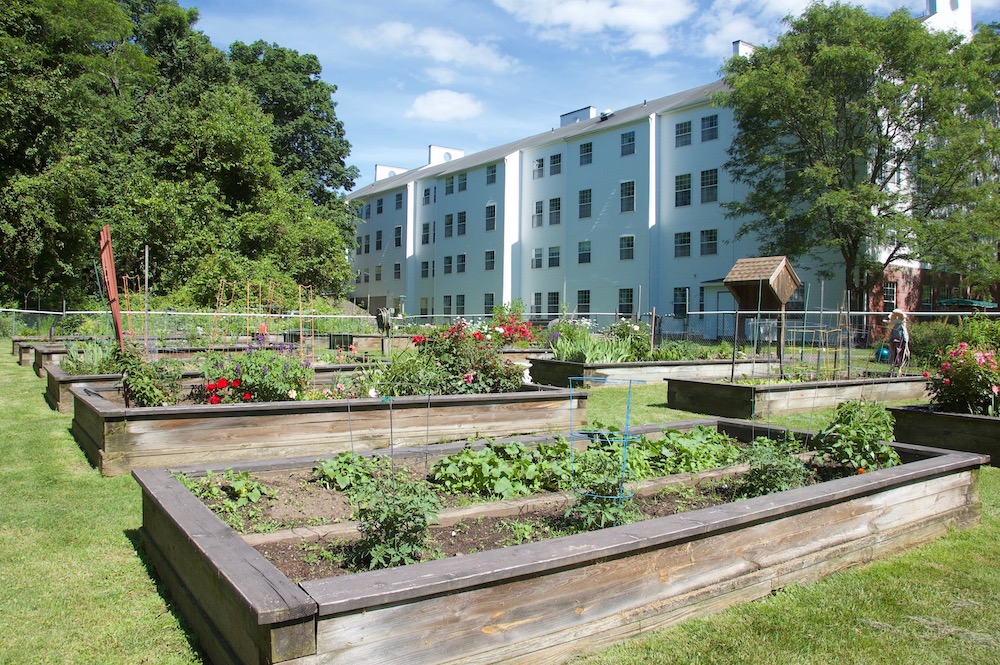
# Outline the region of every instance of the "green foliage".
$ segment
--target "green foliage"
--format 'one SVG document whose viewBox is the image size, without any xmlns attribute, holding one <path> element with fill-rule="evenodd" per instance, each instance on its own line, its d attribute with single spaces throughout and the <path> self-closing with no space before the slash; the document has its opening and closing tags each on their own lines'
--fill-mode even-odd
<svg viewBox="0 0 1000 665">
<path fill-rule="evenodd" d="M 938 321 L 926 321 L 922 322 L 916 322 L 908 327 L 909 335 L 909 345 L 911 357 L 915 363 L 922 364 L 935 363 L 938 359 L 941 351 L 950 347 L 957 343 L 960 330 L 956 325 Z"/>
<path fill-rule="evenodd" d="M 688 433 L 674 431 L 665 432 L 664 440 L 660 443 L 661 466 L 666 475 L 674 473 L 695 472 L 711 468 L 725 466 L 735 463 L 741 453 L 739 447 L 731 437 L 713 428 L 705 426 L 698 426 Z"/>
<path fill-rule="evenodd" d="M 918 255 L 932 257 L 947 235 L 956 240 L 948 246 L 984 245 L 995 266 L 996 225 L 975 224 L 984 234 L 976 239 L 969 212 L 993 197 L 994 183 L 980 186 L 979 173 L 991 173 L 996 129 L 990 121 L 996 103 L 991 69 L 971 65 L 990 59 L 975 46 L 960 46 L 957 35 L 930 31 L 903 9 L 884 18 L 872 16 L 856 5 L 812 3 L 799 18 L 788 19 L 788 30 L 771 46 L 757 47 L 751 56 L 734 56 L 723 68 L 727 88 L 715 101 L 732 109 L 738 131 L 731 145 L 726 170 L 749 190 L 746 198 L 726 205 L 730 215 L 744 220 L 737 234 L 757 236 L 762 253 L 812 257 L 827 272 L 838 271 L 858 303 L 882 277 L 886 264 Z M 965 272 L 961 255 L 947 261 L 954 272 Z M 897 179 L 908 179 L 908 187 L 896 187 Z M 870 248 L 885 248 L 876 259 Z"/>
<path fill-rule="evenodd" d="M 795 442 L 789 443 L 779 442 L 763 437 L 758 437 L 741 453 L 741 461 L 749 463 L 749 469 L 735 480 L 734 496 L 741 499 L 765 495 L 806 485 L 812 475 L 806 464 L 794 455 L 799 449 Z"/>
<path fill-rule="evenodd" d="M 75 341 L 67 346 L 67 353 L 60 362 L 60 368 L 69 375 L 88 375 L 112 373 L 116 371 L 115 358 L 110 343 L 98 341 Z"/>
<path fill-rule="evenodd" d="M 169 405 L 175 403 L 180 395 L 180 385 L 183 369 L 182 365 L 178 360 L 162 358 L 154 362 L 149 362 L 140 350 L 134 346 L 127 344 L 124 350 L 116 347 L 113 353 L 113 364 L 118 373 L 122 373 L 122 383 L 126 399 L 132 406 L 145 407 Z"/>
<path fill-rule="evenodd" d="M 348 451 L 344 451 L 331 458 L 317 460 L 311 475 L 312 480 L 320 483 L 326 488 L 340 491 L 359 492 L 365 492 L 370 486 L 373 478 L 386 470 L 386 464 L 388 460 L 381 456 L 364 456 Z"/>
<path fill-rule="evenodd" d="M 252 477 L 249 471 L 236 472 L 229 467 L 220 474 L 208 470 L 204 476 L 194 478 L 181 474 L 177 475 L 178 480 L 188 489 L 235 530 L 245 532 L 248 526 L 261 516 L 260 503 L 275 493 L 264 484 Z"/>
<path fill-rule="evenodd" d="M 814 446 L 817 452 L 827 457 L 830 461 L 859 470 L 868 471 L 900 464 L 899 456 L 888 443 L 894 440 L 893 427 L 895 418 L 878 402 L 859 400 L 849 400 L 838 405 L 833 421 L 819 431 L 814 440 Z"/>
<path fill-rule="evenodd" d="M 223 401 L 246 401 L 263 402 L 295 400 L 306 393 L 312 382 L 314 371 L 308 362 L 274 349 L 258 348 L 251 346 L 245 354 L 229 355 L 209 351 L 201 365 L 201 371 L 208 386 L 224 378 L 230 386 L 236 383 L 237 389 L 225 391 L 218 401 L 212 400 L 213 390 L 208 390 L 208 400 L 212 403 Z"/>
<path fill-rule="evenodd" d="M 646 361 L 651 359 L 652 349 L 652 339 L 650 326 L 646 322 L 622 318 L 610 325 L 607 335 L 610 339 L 622 342 L 627 345 L 629 356 L 632 361 Z"/>
<path fill-rule="evenodd" d="M 376 475 L 371 485 L 352 495 L 358 503 L 353 518 L 358 521 L 361 539 L 353 549 L 354 555 L 353 565 L 359 568 L 379 569 L 408 564 L 419 561 L 426 548 L 430 525 L 435 522 L 441 507 L 438 497 L 427 483 L 411 481 L 402 473 L 390 472 Z"/>
<path fill-rule="evenodd" d="M 501 443 L 492 442 L 477 451 L 468 446 L 434 464 L 429 474 L 430 480 L 446 492 L 453 494 L 472 494 L 483 497 L 505 499 L 545 491 L 550 491 L 567 487 L 570 476 L 567 442 L 563 441 L 552 444 L 544 444 L 532 450 L 517 442 Z"/>
<path fill-rule="evenodd" d="M 560 336 L 551 342 L 551 349 L 555 360 L 589 364 L 631 362 L 631 346 L 627 340 L 601 338 L 589 335 L 581 337 Z"/>
<path fill-rule="evenodd" d="M 940 411 L 996 416 L 1000 410 L 1000 365 L 996 349 L 973 346 L 961 341 L 956 347 L 941 355 L 937 372 L 932 376 L 925 372 L 930 381 L 931 402 Z"/>
<path fill-rule="evenodd" d="M 611 451 L 596 449 L 588 449 L 587 454 L 581 456 L 576 481 L 577 495 L 576 501 L 565 511 L 565 518 L 576 525 L 582 531 L 589 531 L 631 522 L 641 519 L 641 512 L 634 504 L 632 495 L 625 485 L 627 479 L 623 469 L 621 455 L 606 454 Z"/>
<path fill-rule="evenodd" d="M 959 341 L 965 341 L 969 346 L 989 350 L 1000 350 L 1000 318 L 991 318 L 979 313 L 962 321 L 959 336 Z"/>
</svg>

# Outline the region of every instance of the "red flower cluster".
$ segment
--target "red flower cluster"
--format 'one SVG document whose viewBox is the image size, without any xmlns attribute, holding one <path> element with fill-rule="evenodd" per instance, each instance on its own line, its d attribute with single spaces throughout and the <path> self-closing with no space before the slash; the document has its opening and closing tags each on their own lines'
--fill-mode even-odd
<svg viewBox="0 0 1000 665">
<path fill-rule="evenodd" d="M 427 342 L 427 338 L 425 335 L 413 335 L 411 341 L 416 345 L 420 345 Z"/>
<path fill-rule="evenodd" d="M 251 401 L 253 395 L 248 391 L 239 391 L 242 381 L 238 378 L 231 381 L 224 377 L 221 377 L 214 381 L 211 381 L 206 384 L 206 390 L 208 394 L 207 403 L 212 404 L 218 404 L 224 401 L 234 402 L 237 401 Z"/>
</svg>

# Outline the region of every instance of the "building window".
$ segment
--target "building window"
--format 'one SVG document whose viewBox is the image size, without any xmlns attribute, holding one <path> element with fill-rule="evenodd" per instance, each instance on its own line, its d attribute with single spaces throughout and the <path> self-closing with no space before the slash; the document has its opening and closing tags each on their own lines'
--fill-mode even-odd
<svg viewBox="0 0 1000 665">
<path fill-rule="evenodd" d="M 561 173 L 561 154 L 555 154 L 550 156 L 550 167 L 549 172 L 550 176 L 557 175 Z"/>
<path fill-rule="evenodd" d="M 547 295 L 547 303 L 548 307 L 547 310 L 549 314 L 558 314 L 560 310 L 560 295 L 558 291 L 550 291 Z"/>
<path fill-rule="evenodd" d="M 580 241 L 578 244 L 578 263 L 591 263 L 591 241 L 587 241 Z"/>
<path fill-rule="evenodd" d="M 419 306 L 420 315 L 425 316 L 429 314 L 428 303 L 428 297 L 421 297 L 420 300 L 420 308 Z"/>
<path fill-rule="evenodd" d="M 402 209 L 403 197 L 402 193 L 396 193 L 395 196 L 395 209 Z"/>
<path fill-rule="evenodd" d="M 692 141 L 692 125 L 691 121 L 686 121 L 675 124 L 675 147 L 681 147 L 690 145 Z"/>
<path fill-rule="evenodd" d="M 444 237 L 448 238 L 453 236 L 454 230 L 454 216 L 451 214 L 446 214 L 444 220 Z"/>
<path fill-rule="evenodd" d="M 674 316 L 677 318 L 685 318 L 687 315 L 687 301 L 688 291 L 687 287 L 675 287 L 673 290 L 673 306 Z"/>
<path fill-rule="evenodd" d="M 541 292 L 534 292 L 532 298 L 532 304 L 531 313 L 540 314 L 542 310 L 542 296 Z"/>
<path fill-rule="evenodd" d="M 364 253 L 369 255 L 370 251 L 370 234 L 366 234 L 364 237 Z"/>
<path fill-rule="evenodd" d="M 633 314 L 634 300 L 632 288 L 625 288 L 623 289 L 619 289 L 618 296 L 618 314 L 622 316 L 630 316 Z"/>
<path fill-rule="evenodd" d="M 467 217 L 466 212 L 462 211 L 457 213 L 456 230 L 456 235 L 461 236 L 466 235 L 466 223 Z"/>
<path fill-rule="evenodd" d="M 443 259 L 443 274 L 447 275 L 452 273 L 453 265 L 453 257 L 449 256 L 445 256 Z"/>
<path fill-rule="evenodd" d="M 486 184 L 488 185 L 496 183 L 497 172 L 497 168 L 495 164 L 493 165 L 488 165 L 486 168 Z"/>
<path fill-rule="evenodd" d="M 593 149 L 592 142 L 588 142 L 580 145 L 579 151 L 580 155 L 579 160 L 581 166 L 591 164 L 592 162 L 592 157 Z"/>
<path fill-rule="evenodd" d="M 382 266 L 380 265 L 376 265 L 375 268 L 375 281 L 377 282 L 381 281 L 382 277 Z"/>
<path fill-rule="evenodd" d="M 423 205 L 428 205 L 430 202 L 430 190 L 429 188 L 425 188 L 423 192 L 423 196 L 422 199 Z"/>
<path fill-rule="evenodd" d="M 635 212 L 635 182 L 633 181 L 622 182 L 620 188 L 620 213 Z"/>
<path fill-rule="evenodd" d="M 485 264 L 484 269 L 487 271 L 491 271 L 495 269 L 495 250 L 485 250 Z"/>
<path fill-rule="evenodd" d="M 883 311 L 890 312 L 896 308 L 896 296 L 897 282 L 887 281 L 883 283 Z"/>
<path fill-rule="evenodd" d="M 397 280 L 401 279 L 401 263 L 394 263 L 393 270 L 393 280 Z"/>
<path fill-rule="evenodd" d="M 620 260 L 632 260 L 634 257 L 634 243 L 635 239 L 633 235 L 627 235 L 619 237 L 619 256 Z"/>
<path fill-rule="evenodd" d="M 591 218 L 591 211 L 592 191 L 589 189 L 579 191 L 579 218 Z"/>
<path fill-rule="evenodd" d="M 394 247 L 401 247 L 402 241 L 402 226 L 394 226 Z"/>
<path fill-rule="evenodd" d="M 492 313 L 495 306 L 495 293 L 485 293 L 483 303 L 484 313 L 488 314 Z"/>
<path fill-rule="evenodd" d="M 538 158 L 534 160 L 533 175 L 533 179 L 538 179 L 544 177 L 544 158 Z"/>
<path fill-rule="evenodd" d="M 467 190 L 467 174 L 463 173 L 458 175 L 458 191 L 462 192 Z"/>
<path fill-rule="evenodd" d="M 383 231 L 381 230 L 376 231 L 375 250 L 377 251 L 381 251 L 383 247 Z"/>
<path fill-rule="evenodd" d="M 701 118 L 701 138 L 702 142 L 718 139 L 718 114 L 713 114 L 713 115 Z"/>
<path fill-rule="evenodd" d="M 621 156 L 626 156 L 635 154 L 635 131 L 632 131 L 621 133 Z"/>
<path fill-rule="evenodd" d="M 691 174 L 675 175 L 675 206 L 679 207 L 691 205 Z"/>
<path fill-rule="evenodd" d="M 496 228 L 496 205 L 487 205 L 485 211 L 485 231 L 494 231 Z"/>
<path fill-rule="evenodd" d="M 560 267 L 560 247 L 558 246 L 548 247 L 548 267 Z"/>
<path fill-rule="evenodd" d="M 590 313 L 591 303 L 591 297 L 590 290 L 577 290 L 576 307 L 576 312 L 580 314 L 586 314 Z"/>
<path fill-rule="evenodd" d="M 543 250 L 540 248 L 534 248 L 532 252 L 532 257 L 531 268 L 535 269 L 542 268 L 543 264 Z"/>
<path fill-rule="evenodd" d="M 369 283 L 370 275 L 369 271 L 366 269 L 363 274 L 363 282 L 365 283 Z"/>
<path fill-rule="evenodd" d="M 364 206 L 364 217 L 366 220 L 370 219 L 371 215 L 371 204 L 369 203 Z"/>
<path fill-rule="evenodd" d="M 705 312 L 705 287 L 701 286 L 703 287 L 699 287 L 699 312 Z M 699 319 L 704 320 L 704 314 L 700 314 Z"/>
<path fill-rule="evenodd" d="M 361 256 L 363 247 L 363 239 L 360 235 L 356 237 L 356 254 Z"/>
<path fill-rule="evenodd" d="M 465 294 L 457 294 L 456 297 L 456 315 L 461 316 L 465 314 Z"/>
<path fill-rule="evenodd" d="M 559 225 L 561 222 L 561 198 L 554 198 L 549 200 L 549 225 Z"/>
<path fill-rule="evenodd" d="M 430 274 L 429 261 L 421 261 L 421 278 L 428 278 Z"/>
<path fill-rule="evenodd" d="M 383 198 L 378 198 L 376 204 L 376 214 L 382 214 L 383 212 Z"/>
<path fill-rule="evenodd" d="M 675 257 L 689 257 L 691 254 L 691 236 L 690 232 L 674 233 L 674 241 L 675 245 L 674 254 Z"/>
<path fill-rule="evenodd" d="M 929 285 L 923 285 L 921 289 L 921 306 L 928 309 L 932 308 L 933 304 L 933 287 Z"/>
<path fill-rule="evenodd" d="M 448 176 L 445 180 L 445 195 L 450 195 L 454 193 L 454 176 Z"/>
<path fill-rule="evenodd" d="M 532 217 L 532 227 L 541 227 L 543 224 L 543 201 L 536 201 L 534 204 L 534 211 Z"/>
<path fill-rule="evenodd" d="M 452 315 L 452 295 L 443 295 L 443 315 Z"/>
<path fill-rule="evenodd" d="M 701 203 L 708 203 L 717 202 L 718 198 L 718 169 L 711 169 L 709 170 L 701 171 L 700 177 L 701 183 Z"/>
<path fill-rule="evenodd" d="M 465 273 L 466 265 L 466 253 L 456 255 L 456 273 Z"/>
<path fill-rule="evenodd" d="M 701 250 L 700 252 L 702 256 L 715 255 L 718 253 L 718 232 L 715 228 L 708 230 L 702 230 L 700 233 L 700 244 Z"/>
</svg>

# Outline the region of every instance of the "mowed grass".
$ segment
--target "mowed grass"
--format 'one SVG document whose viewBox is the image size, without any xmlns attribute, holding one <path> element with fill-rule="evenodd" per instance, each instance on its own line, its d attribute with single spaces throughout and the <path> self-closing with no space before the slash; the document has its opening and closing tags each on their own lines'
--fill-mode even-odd
<svg viewBox="0 0 1000 665">
<path fill-rule="evenodd" d="M 0 663 L 202 663 L 202 658 L 143 558 L 138 533 L 141 526 L 140 491 L 130 475 L 103 479 L 89 464 L 68 431 L 72 417 L 51 411 L 43 400 L 44 383 L 5 352 L 10 340 L 0 340 L 0 542 Z M 983 525 L 951 534 L 926 547 L 864 567 L 835 575 L 820 583 L 787 589 L 768 599 L 631 640 L 609 651 L 592 654 L 580 662 L 646 665 L 650 663 L 1000 663 L 1000 556 L 1000 470 L 982 470 Z M 665 408 L 665 384 L 634 385 L 629 406 L 632 424 L 693 418 L 697 415 Z M 592 422 L 623 426 L 629 389 L 610 385 L 589 391 L 588 410 Z M 794 427 L 818 428 L 830 420 L 832 409 L 787 419 Z"/>
</svg>

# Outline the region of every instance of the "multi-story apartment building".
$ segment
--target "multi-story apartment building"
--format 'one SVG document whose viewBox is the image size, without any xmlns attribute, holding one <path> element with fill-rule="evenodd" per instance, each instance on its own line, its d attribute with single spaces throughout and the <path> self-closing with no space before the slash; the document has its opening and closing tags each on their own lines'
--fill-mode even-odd
<svg viewBox="0 0 1000 665">
<path fill-rule="evenodd" d="M 390 307 L 411 315 L 487 315 L 494 306 L 520 299 L 534 316 L 552 318 L 561 312 L 634 314 L 654 311 L 667 316 L 663 330 L 680 329 L 686 312 L 731 310 L 736 306 L 722 280 L 738 258 L 758 255 L 756 238 L 735 238 L 738 221 L 726 217 L 722 203 L 741 199 L 745 194 L 723 169 L 735 127 L 729 109 L 712 106 L 711 97 L 724 85 L 719 81 L 619 110 L 599 113 L 592 106 L 562 115 L 559 128 L 467 156 L 459 150 L 430 146 L 428 165 L 411 170 L 377 166 L 375 182 L 348 195 L 363 206 L 354 265 L 358 279 L 352 297 L 370 309 Z M 795 268 L 817 305 L 821 291 L 827 308 L 834 309 L 844 301 L 839 284 L 820 284 L 810 265 L 796 264 Z M 960 10 L 971 16 L 962 0 Z M 708 337 L 721 331 L 704 330 Z"/>
</svg>

